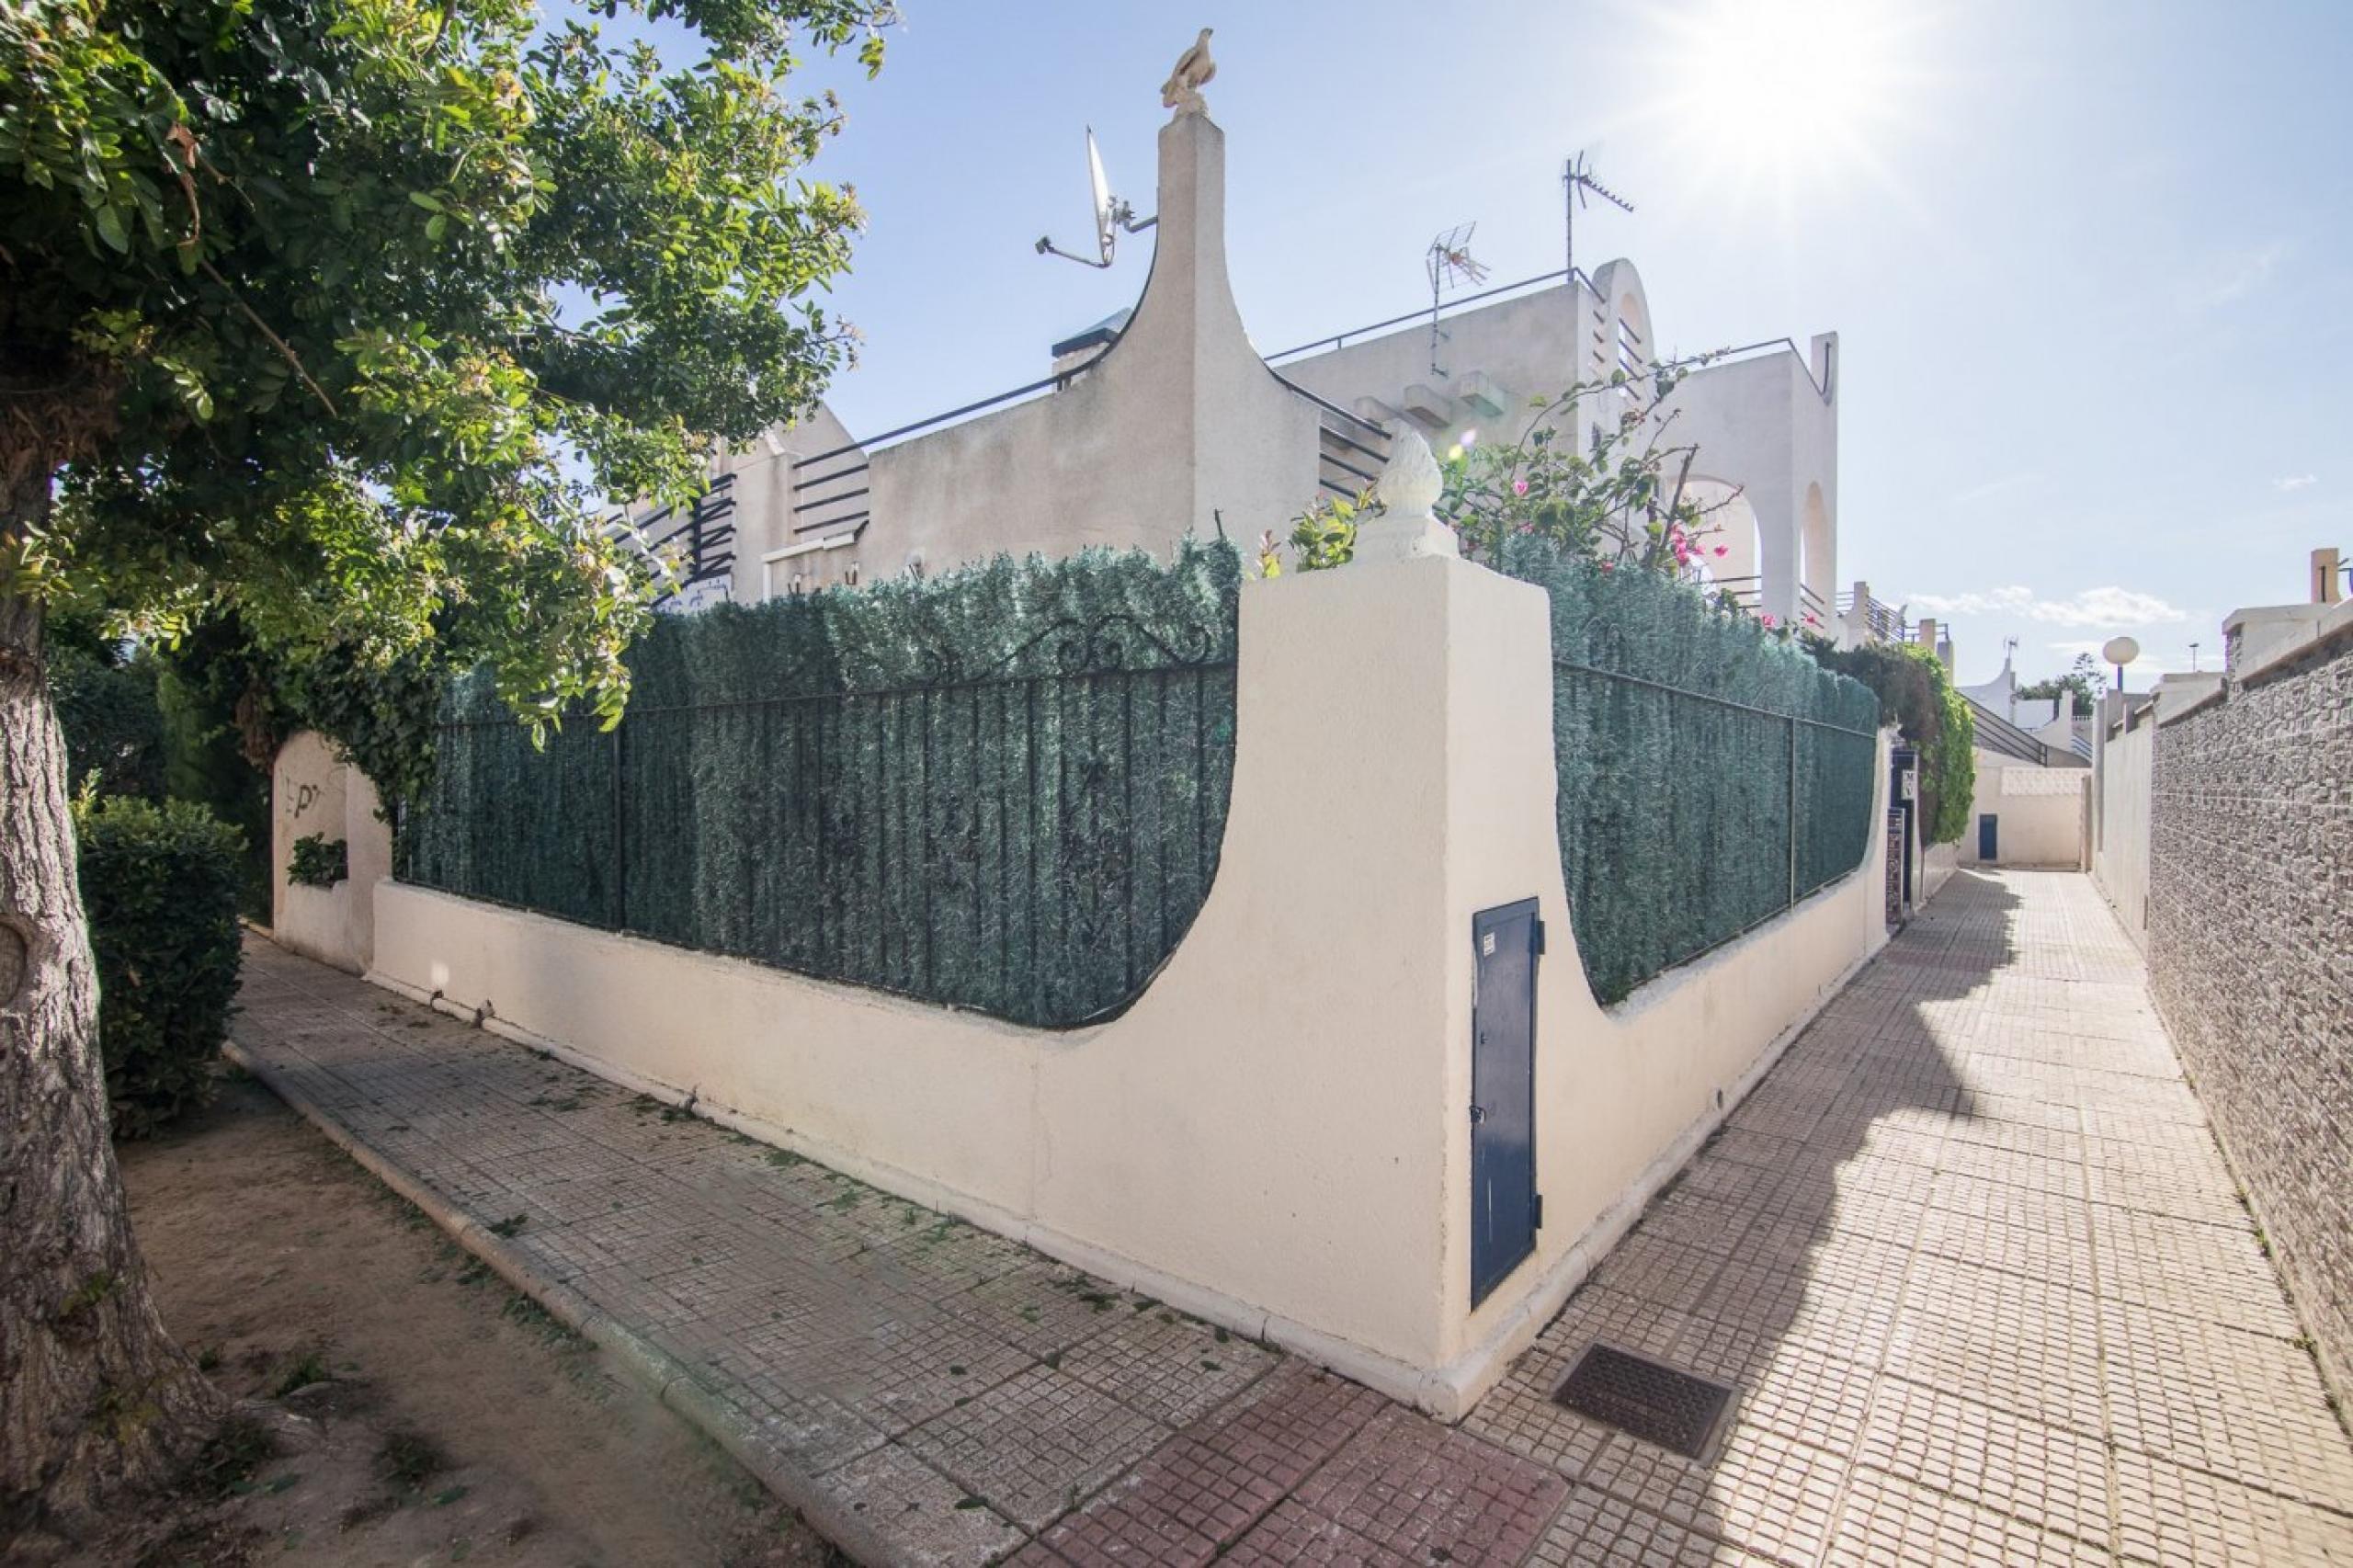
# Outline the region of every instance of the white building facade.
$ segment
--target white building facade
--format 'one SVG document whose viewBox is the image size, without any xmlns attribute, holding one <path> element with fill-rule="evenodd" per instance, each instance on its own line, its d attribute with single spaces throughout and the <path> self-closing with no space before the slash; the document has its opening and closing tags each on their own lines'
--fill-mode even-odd
<svg viewBox="0 0 2353 1568">
<path fill-rule="evenodd" d="M 1278 535 L 1323 493 L 1357 494 L 1379 471 L 1395 432 L 1414 427 L 1438 451 L 1467 438 L 1519 439 L 1538 398 L 1556 398 L 1575 383 L 1600 384 L 1574 411 L 1580 438 L 1620 415 L 1631 393 L 1606 388 L 1614 373 L 1645 381 L 1658 360 L 1658 332 L 1640 275 L 1623 259 L 1573 277 L 1557 273 L 1453 302 L 1434 344 L 1428 311 L 1264 358 L 1251 344 L 1228 279 L 1224 237 L 1224 134 L 1205 114 L 1184 114 L 1161 131 L 1153 267 L 1136 307 L 1055 346 L 1051 375 L 995 400 L 860 440 L 825 408 L 713 463 L 716 490 L 697 518 L 649 518 L 648 539 L 666 539 L 687 585 L 667 608 L 688 608 L 954 567 L 1005 553 L 1060 555 L 1099 545 L 1167 553 L 1182 537 Z M 1837 597 L 1837 339 L 1824 333 L 1803 351 L 1783 338 L 1694 363 L 1664 409 L 1675 443 L 1698 449 L 1688 481 L 1713 511 L 1710 575 L 1750 609 L 1844 640 Z"/>
</svg>

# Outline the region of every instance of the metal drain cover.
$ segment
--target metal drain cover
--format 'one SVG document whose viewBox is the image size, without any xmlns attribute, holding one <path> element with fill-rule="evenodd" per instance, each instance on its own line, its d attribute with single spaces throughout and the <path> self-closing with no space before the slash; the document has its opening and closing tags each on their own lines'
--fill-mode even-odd
<svg viewBox="0 0 2353 1568">
<path fill-rule="evenodd" d="M 1688 1458 L 1700 1458 L 1733 1393 L 1733 1388 L 1597 1342 L 1589 1346 L 1552 1398 L 1562 1406 Z"/>
</svg>

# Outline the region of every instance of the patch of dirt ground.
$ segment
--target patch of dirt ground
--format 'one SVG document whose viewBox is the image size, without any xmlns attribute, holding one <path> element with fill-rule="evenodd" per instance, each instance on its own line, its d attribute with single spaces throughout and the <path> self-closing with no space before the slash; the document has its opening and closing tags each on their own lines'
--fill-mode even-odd
<svg viewBox="0 0 2353 1568">
<path fill-rule="evenodd" d="M 274 1456 L 232 1444 L 183 1498 L 126 1526 L 85 1562 L 222 1568 L 244 1564 L 415 1565 L 460 1562 L 557 1568 L 583 1565 L 727 1564 L 748 1568 L 811 1568 L 842 1560 L 729 1457 L 481 1265 L 252 1079 L 231 1070 L 213 1106 L 164 1138 L 118 1149 L 134 1221 L 165 1324 L 228 1395 L 273 1401 L 306 1421 L 263 1420 L 279 1429 Z"/>
</svg>

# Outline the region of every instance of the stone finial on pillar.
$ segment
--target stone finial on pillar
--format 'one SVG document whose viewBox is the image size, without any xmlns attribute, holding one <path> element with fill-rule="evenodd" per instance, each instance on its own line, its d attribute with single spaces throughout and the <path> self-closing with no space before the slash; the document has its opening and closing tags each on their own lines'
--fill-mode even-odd
<svg viewBox="0 0 2353 1568">
<path fill-rule="evenodd" d="M 1459 557 L 1461 552 L 1455 532 L 1434 516 L 1434 508 L 1443 491 L 1444 478 L 1426 439 L 1415 429 L 1401 426 L 1392 440 L 1390 456 L 1373 488 L 1382 511 L 1358 524 L 1353 559 L 1371 562 L 1399 561 L 1424 556 Z"/>
</svg>

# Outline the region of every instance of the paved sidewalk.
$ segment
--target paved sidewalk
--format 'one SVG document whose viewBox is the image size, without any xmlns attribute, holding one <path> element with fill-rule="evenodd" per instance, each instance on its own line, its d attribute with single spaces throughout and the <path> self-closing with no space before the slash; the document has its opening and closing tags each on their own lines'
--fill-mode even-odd
<svg viewBox="0 0 2353 1568">
<path fill-rule="evenodd" d="M 619 1351 L 859 1556 L 912 1562 L 2353 1562 L 2353 1454 L 2146 997 L 2140 963 L 2086 878 L 2032 873 L 1961 877 L 1824 1012 L 1498 1388 L 1458 1429 L 964 1226 L 686 1116 L 267 946 L 250 947 L 239 1048 L 280 1091 L 567 1319 Z M 1597 1338 L 1733 1384 L 1737 1402 L 1705 1461 L 1692 1462 L 1563 1411 L 1550 1395 Z"/>
</svg>

